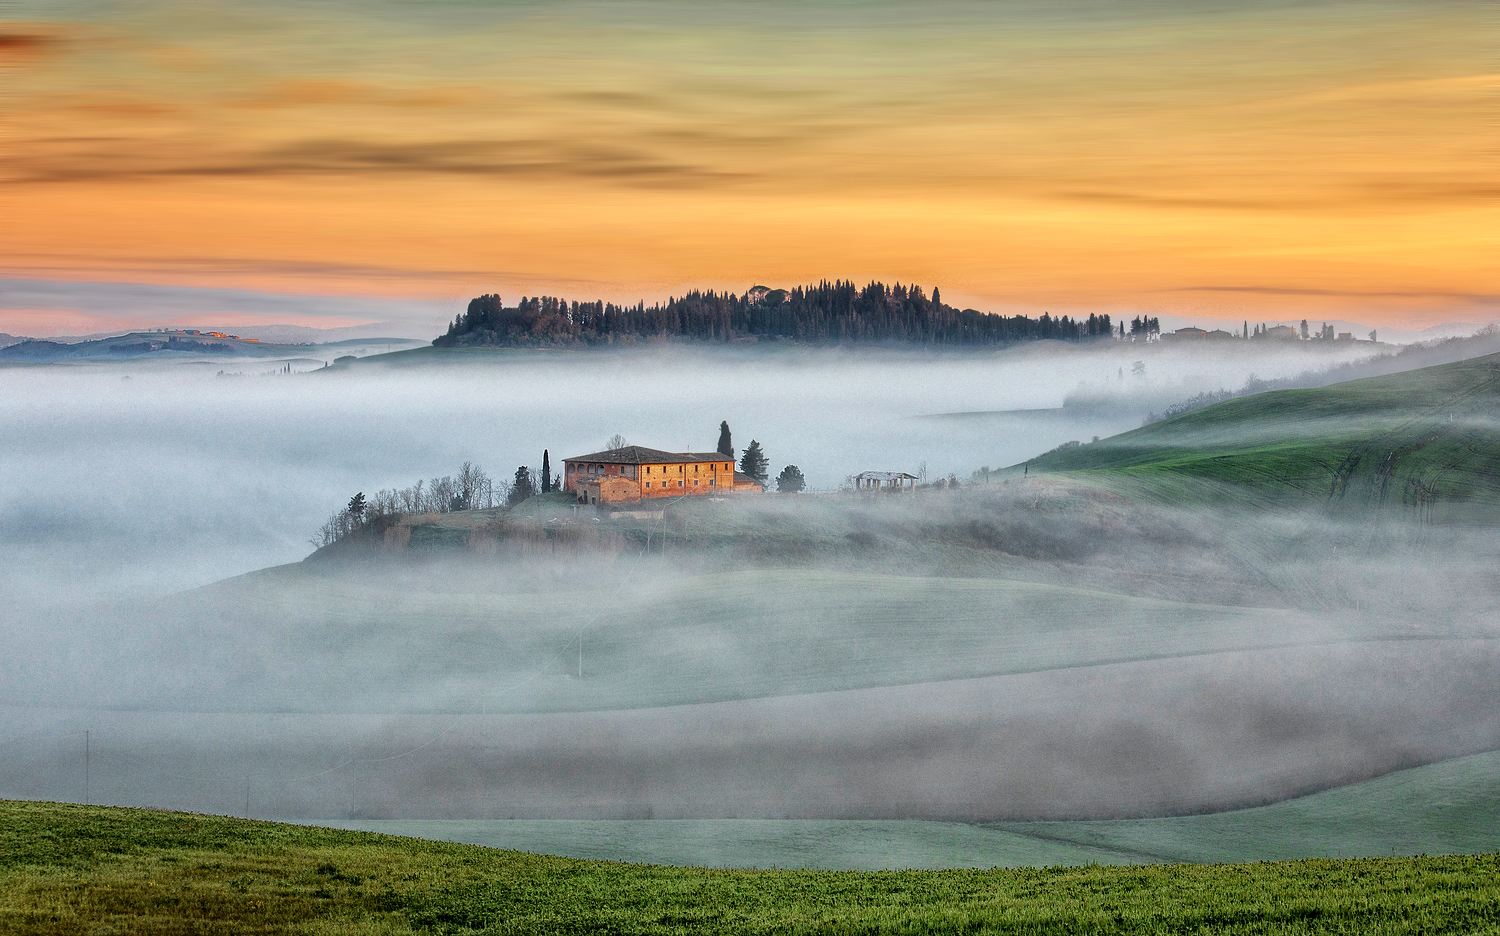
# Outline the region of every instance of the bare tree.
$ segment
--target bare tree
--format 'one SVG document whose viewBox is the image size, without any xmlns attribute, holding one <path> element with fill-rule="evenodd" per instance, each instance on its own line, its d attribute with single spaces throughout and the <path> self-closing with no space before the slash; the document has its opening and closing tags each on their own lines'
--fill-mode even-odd
<svg viewBox="0 0 1500 936">
<path fill-rule="evenodd" d="M 478 506 L 481 498 L 489 492 L 491 485 L 490 479 L 483 470 L 466 461 L 462 465 L 455 483 L 454 501 L 463 505 L 460 509 L 472 509 Z"/>
<path fill-rule="evenodd" d="M 626 447 L 629 444 L 623 435 L 616 433 L 607 441 L 606 450 L 613 450 Z"/>
<path fill-rule="evenodd" d="M 464 462 L 457 477 L 449 476 L 417 481 L 410 487 L 398 490 L 384 489 L 367 498 L 362 492 L 351 498 L 346 507 L 332 515 L 318 530 L 310 543 L 319 548 L 329 545 L 383 518 L 422 513 L 440 513 L 477 508 L 483 499 L 485 506 L 492 506 L 497 492 L 503 500 L 510 492 L 510 485 L 492 480 L 482 469 L 470 462 Z"/>
</svg>

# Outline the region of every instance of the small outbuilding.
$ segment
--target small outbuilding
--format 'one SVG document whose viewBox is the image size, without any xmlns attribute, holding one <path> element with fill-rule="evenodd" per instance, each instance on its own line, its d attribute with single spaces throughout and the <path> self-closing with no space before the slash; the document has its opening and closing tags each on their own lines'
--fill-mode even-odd
<svg viewBox="0 0 1500 936">
<path fill-rule="evenodd" d="M 581 503 L 592 505 L 626 503 L 638 503 L 641 499 L 641 491 L 638 483 L 630 478 L 609 476 L 579 478 L 575 483 L 576 495 Z"/>
<path fill-rule="evenodd" d="M 736 470 L 733 474 L 733 492 L 747 492 L 760 493 L 764 491 L 764 484 L 752 476 Z"/>
<path fill-rule="evenodd" d="M 866 471 L 854 476 L 856 490 L 871 492 L 896 493 L 914 491 L 917 480 L 916 476 L 903 472 L 875 471 Z"/>
</svg>

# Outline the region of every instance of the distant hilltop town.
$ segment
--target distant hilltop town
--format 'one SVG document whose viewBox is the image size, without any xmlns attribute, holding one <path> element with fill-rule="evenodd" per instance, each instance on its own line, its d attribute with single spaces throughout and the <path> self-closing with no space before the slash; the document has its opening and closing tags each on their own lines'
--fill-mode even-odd
<svg viewBox="0 0 1500 936">
<path fill-rule="evenodd" d="M 252 343 L 258 343 L 260 339 L 252 338 L 242 338 L 236 335 L 213 331 L 202 331 L 194 329 L 168 329 L 164 328 L 151 332 L 153 334 L 161 334 L 205 337 L 227 339 Z"/>
<path fill-rule="evenodd" d="M 1220 329 L 1206 330 L 1193 326 L 1189 326 L 1163 333 L 1154 328 L 1148 334 L 1149 339 L 1167 341 L 1215 341 L 1238 340 L 1296 341 L 1351 342 L 1357 341 L 1351 332 L 1335 333 L 1333 326 L 1324 323 L 1316 333 L 1310 334 L 1308 321 L 1303 319 L 1299 329 L 1284 325 L 1267 326 L 1263 323 L 1252 328 L 1247 320 L 1240 333 Z M 1368 333 L 1368 342 L 1377 343 L 1377 331 L 1373 330 Z"/>
</svg>

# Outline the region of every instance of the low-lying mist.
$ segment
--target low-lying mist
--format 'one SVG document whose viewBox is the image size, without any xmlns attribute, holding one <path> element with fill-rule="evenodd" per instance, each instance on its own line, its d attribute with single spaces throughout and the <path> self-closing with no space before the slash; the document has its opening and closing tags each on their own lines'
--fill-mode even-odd
<svg viewBox="0 0 1500 936">
<path fill-rule="evenodd" d="M 89 732 L 91 797 L 107 801 L 290 817 L 642 818 L 741 817 L 1014 819 L 1162 815 L 1256 804 L 1500 745 L 1500 634 L 1495 633 L 1496 545 L 1480 530 L 1241 508 L 1198 493 L 1193 505 L 1146 504 L 1079 482 L 1028 478 L 910 496 L 802 495 L 685 503 L 662 518 L 595 520 L 561 504 L 518 520 L 501 513 L 412 518 L 418 526 L 464 522 L 466 538 L 395 549 L 385 537 L 351 538 L 309 560 L 160 599 L 100 602 L 6 621 L 13 656 L 3 673 L 7 755 L 0 783 L 10 796 L 81 797 L 81 734 Z"/>
<path fill-rule="evenodd" d="M 303 557 L 319 524 L 355 492 L 404 487 L 472 461 L 503 480 L 522 464 L 538 469 L 544 447 L 554 459 L 596 451 L 616 432 L 637 444 L 672 450 L 712 450 L 721 419 L 730 422 L 738 449 L 757 439 L 769 455 L 773 475 L 785 464 L 798 464 L 813 489 L 832 489 L 861 469 L 925 471 L 933 478 L 1018 462 L 1070 439 L 1087 439 L 1134 428 L 1149 411 L 1205 390 L 1238 389 L 1250 375 L 1283 377 L 1371 353 L 1354 347 L 1314 348 L 1235 343 L 1235 348 L 1104 345 L 1084 348 L 1047 343 L 1008 350 L 967 354 L 871 350 L 654 348 L 582 354 L 519 352 L 482 355 L 476 365 L 376 366 L 275 377 L 275 362 L 247 362 L 242 376 L 216 377 L 226 362 L 0 367 L 0 558 L 17 572 L 0 583 L 0 597 L 54 600 L 100 591 L 160 593 Z M 1121 405 L 1063 408 L 1064 399 L 1082 389 Z"/>
<path fill-rule="evenodd" d="M 1265 802 L 1437 759 L 1500 747 L 1497 548 L 1483 528 L 1258 505 L 1206 484 L 1141 498 L 1118 486 L 974 470 L 1016 463 L 1065 441 L 1134 428 L 1165 393 L 1237 388 L 1249 376 L 1297 375 L 1321 361 L 1306 350 L 1046 347 L 971 355 L 783 349 L 647 349 L 603 354 L 494 353 L 466 365 L 423 364 L 420 354 L 305 375 L 217 377 L 217 363 L 0 369 L 4 418 L 0 607 L 0 794 L 292 817 L 880 817 L 985 819 L 1162 815 Z M 501 509 L 403 518 L 404 535 L 357 534 L 309 558 L 308 536 L 355 492 L 397 488 L 475 461 L 496 476 L 602 448 L 611 433 L 664 449 L 712 449 L 722 418 L 740 449 L 758 439 L 776 470 L 796 463 L 819 493 L 685 502 L 659 518 L 597 518 L 555 499 L 515 514 Z M 932 478 L 955 475 L 957 487 L 875 499 L 831 490 L 860 469 L 922 469 Z M 1110 406 L 1062 406 L 1082 386 L 1116 394 Z"/>
</svg>

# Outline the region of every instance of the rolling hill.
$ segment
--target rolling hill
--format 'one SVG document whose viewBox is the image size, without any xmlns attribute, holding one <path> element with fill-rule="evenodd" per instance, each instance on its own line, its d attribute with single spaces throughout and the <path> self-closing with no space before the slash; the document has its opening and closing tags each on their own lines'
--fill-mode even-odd
<svg viewBox="0 0 1500 936">
<path fill-rule="evenodd" d="M 1459 521 L 1494 518 L 1500 510 L 1500 354 L 1313 389 L 1282 390 L 1226 401 L 1096 442 L 1062 447 L 1026 462 L 1029 472 L 1083 472 L 1165 498 L 1191 498 L 1196 490 L 1273 503 L 1323 502 L 1336 512 L 1404 514 L 1422 520 Z"/>
<path fill-rule="evenodd" d="M 719 867 L 881 869 L 1200 862 L 1210 863 L 1429 854 L 1480 854 L 1500 849 L 1500 751 L 1492 751 L 1397 771 L 1380 777 L 1260 807 L 1202 814 L 1144 819 L 976 824 L 911 821 L 701 820 L 649 823 L 626 821 L 322 820 L 333 827 L 514 849 L 580 858 Z"/>
<path fill-rule="evenodd" d="M 269 357 L 307 351 L 305 347 L 273 344 L 224 335 L 147 332 L 137 332 L 107 338 L 70 343 L 42 340 L 25 340 L 0 349 L 0 362 L 45 363 L 76 360 L 118 360 L 138 358 L 149 355 L 209 355 L 217 357 Z"/>
</svg>

